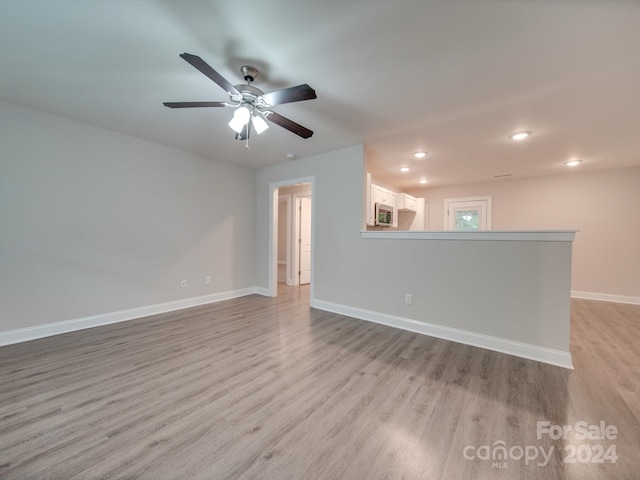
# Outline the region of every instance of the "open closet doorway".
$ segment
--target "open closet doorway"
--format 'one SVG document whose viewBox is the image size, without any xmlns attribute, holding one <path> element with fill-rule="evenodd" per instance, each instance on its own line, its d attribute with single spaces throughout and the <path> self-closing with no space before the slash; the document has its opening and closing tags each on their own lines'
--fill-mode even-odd
<svg viewBox="0 0 640 480">
<path fill-rule="evenodd" d="M 274 249 L 277 254 L 277 285 L 298 286 L 308 285 L 312 283 L 312 257 L 312 237 L 313 213 L 312 182 L 302 182 L 278 187 L 277 200 L 277 208 L 273 208 L 277 218 L 277 233 L 274 237 L 277 242 L 277 248 Z"/>
</svg>

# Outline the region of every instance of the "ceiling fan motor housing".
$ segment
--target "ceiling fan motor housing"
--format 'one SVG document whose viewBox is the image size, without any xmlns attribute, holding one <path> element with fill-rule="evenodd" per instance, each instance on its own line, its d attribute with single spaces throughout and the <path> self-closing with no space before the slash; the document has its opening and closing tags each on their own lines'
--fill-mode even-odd
<svg viewBox="0 0 640 480">
<path fill-rule="evenodd" d="M 246 65 L 245 65 L 241 67 L 241 72 L 245 81 L 249 83 L 253 82 L 258 75 L 258 70 L 254 67 Z"/>
<path fill-rule="evenodd" d="M 245 84 L 242 84 L 234 86 L 239 90 L 242 95 L 243 102 L 247 102 L 254 103 L 258 97 L 262 96 L 264 93 L 263 91 L 251 85 Z"/>
</svg>

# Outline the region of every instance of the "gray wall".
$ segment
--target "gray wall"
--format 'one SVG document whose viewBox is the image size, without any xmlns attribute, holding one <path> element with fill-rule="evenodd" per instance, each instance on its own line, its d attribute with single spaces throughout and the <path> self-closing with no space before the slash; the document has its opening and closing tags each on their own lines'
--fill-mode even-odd
<svg viewBox="0 0 640 480">
<path fill-rule="evenodd" d="M 364 172 L 363 147 L 353 147 L 342 150 L 261 169 L 257 172 L 256 281 L 260 288 L 269 288 L 269 207 L 271 183 L 309 176 L 315 176 L 315 254 L 314 291 L 315 300 L 414 320 L 568 352 L 569 340 L 569 300 L 571 244 L 567 242 L 529 242 L 362 239 L 360 233 L 363 228 Z M 404 305 L 404 293 L 413 294 L 413 305 Z"/>
<path fill-rule="evenodd" d="M 316 282 L 316 295 L 324 299 L 326 289 L 333 282 L 340 282 L 344 268 L 351 264 L 352 248 L 359 239 L 363 221 L 363 208 L 364 164 L 362 145 L 341 150 L 260 169 L 257 173 L 256 232 L 256 286 L 267 289 L 269 278 L 269 203 L 270 195 L 269 184 L 274 181 L 294 179 L 316 175 L 316 188 L 313 200 L 316 230 L 316 242 L 313 246 L 316 261 L 312 275 L 325 281 Z"/>
<path fill-rule="evenodd" d="M 0 103 L 0 332 L 254 286 L 254 238 L 255 174 L 252 170 L 202 158 L 186 152 L 6 103 Z M 212 276 L 212 285 L 204 285 L 205 275 Z M 179 288 L 180 279 L 187 279 L 187 288 Z"/>
</svg>

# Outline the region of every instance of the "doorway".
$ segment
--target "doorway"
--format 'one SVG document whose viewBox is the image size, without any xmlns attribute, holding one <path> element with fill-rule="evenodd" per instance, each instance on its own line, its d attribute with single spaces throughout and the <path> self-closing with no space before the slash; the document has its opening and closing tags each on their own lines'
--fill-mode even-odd
<svg viewBox="0 0 640 480">
<path fill-rule="evenodd" d="M 272 296 L 276 296 L 278 292 L 278 287 L 310 285 L 310 296 L 313 292 L 313 213 L 314 209 L 313 198 L 313 184 L 312 179 L 303 179 L 308 181 L 295 181 L 276 186 L 272 185 L 274 197 L 273 220 L 274 232 L 271 264 L 272 268 L 270 291 Z"/>
</svg>

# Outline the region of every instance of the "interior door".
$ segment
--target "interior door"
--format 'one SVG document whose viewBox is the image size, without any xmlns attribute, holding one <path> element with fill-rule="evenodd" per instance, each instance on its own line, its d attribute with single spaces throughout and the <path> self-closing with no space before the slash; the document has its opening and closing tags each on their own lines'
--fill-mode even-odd
<svg viewBox="0 0 640 480">
<path fill-rule="evenodd" d="M 491 230 L 490 217 L 490 198 L 478 198 L 470 199 L 445 199 L 445 219 L 445 229 L 452 231 L 468 231 Z"/>
<path fill-rule="evenodd" d="M 309 284 L 311 277 L 311 197 L 302 197 L 300 200 L 300 209 L 299 254 L 299 284 Z"/>
</svg>

